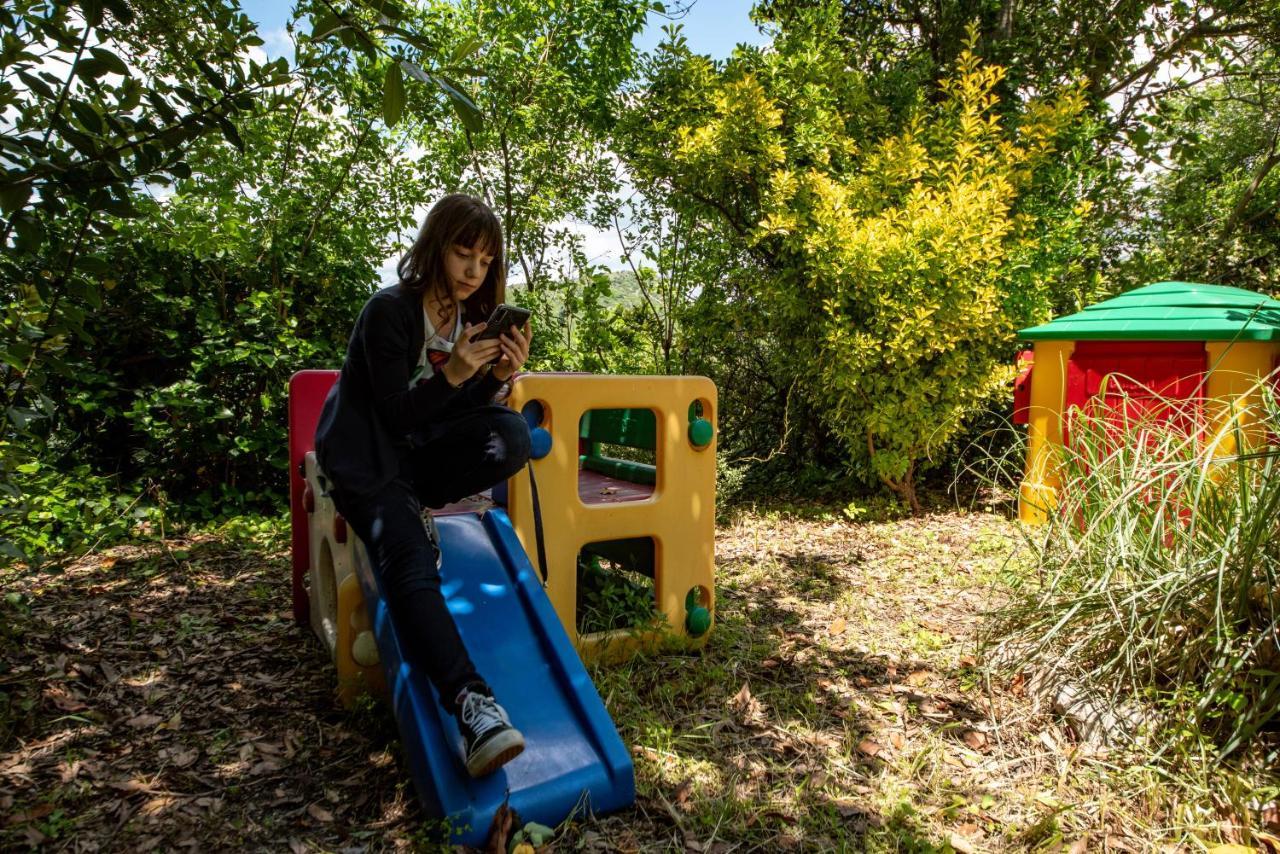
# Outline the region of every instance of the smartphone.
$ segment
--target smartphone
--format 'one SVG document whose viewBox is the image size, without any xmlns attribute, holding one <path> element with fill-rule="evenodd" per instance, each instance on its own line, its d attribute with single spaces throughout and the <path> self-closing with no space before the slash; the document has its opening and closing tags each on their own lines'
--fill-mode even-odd
<svg viewBox="0 0 1280 854">
<path fill-rule="evenodd" d="M 500 304 L 495 309 L 481 332 L 474 336 L 472 340 L 480 340 L 498 338 L 512 327 L 523 327 L 531 315 L 529 310 L 517 306 L 506 304 Z"/>
</svg>

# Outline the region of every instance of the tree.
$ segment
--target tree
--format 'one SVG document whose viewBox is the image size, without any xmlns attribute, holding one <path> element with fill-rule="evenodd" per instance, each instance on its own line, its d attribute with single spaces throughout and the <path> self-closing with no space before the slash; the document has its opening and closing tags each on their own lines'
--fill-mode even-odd
<svg viewBox="0 0 1280 854">
<path fill-rule="evenodd" d="M 4 310 L 0 335 L 0 489 L 5 495 L 0 515 L 25 514 L 19 479 L 35 472 L 28 462 L 49 435 L 58 408 L 46 390 L 53 377 L 69 373 L 64 357 L 73 340 L 89 340 L 85 319 L 99 308 L 114 279 L 105 253 L 121 221 L 139 216 L 137 202 L 145 186 L 161 186 L 191 173 L 185 156 L 194 140 L 217 133 L 234 145 L 243 145 L 232 119 L 254 106 L 256 96 L 288 80 L 284 61 L 262 65 L 244 59 L 247 48 L 260 44 L 249 19 L 222 2 L 197 3 L 178 16 L 171 5 L 153 0 L 84 0 L 80 3 L 19 1 L 0 10 L 0 113 L 4 120 L 0 141 L 0 244 L 0 305 Z M 12 556 L 19 552 L 13 543 L 0 537 L 0 550 Z"/>
<path fill-rule="evenodd" d="M 773 386 L 788 391 L 797 383 L 851 466 L 863 466 L 918 510 L 913 478 L 919 465 L 948 445 L 966 418 L 999 393 L 1007 376 L 1012 332 L 1045 316 L 1067 270 L 1060 248 L 1078 231 L 1083 210 L 1074 209 L 1070 167 L 1049 157 L 1079 144 L 1084 95 L 1078 88 L 1011 108 L 997 96 L 1005 69 L 981 63 L 972 51 L 961 53 L 939 85 L 940 99 L 918 99 L 902 116 L 847 67 L 838 17 L 831 4 L 811 11 L 804 24 L 777 34 L 770 52 L 742 51 L 720 68 L 689 54 L 677 37 L 664 45 L 624 126 L 633 133 L 627 164 L 681 208 L 716 218 L 759 271 L 736 276 L 749 283 L 747 303 L 734 305 L 738 315 L 763 313 L 759 352 L 768 353 Z"/>
</svg>

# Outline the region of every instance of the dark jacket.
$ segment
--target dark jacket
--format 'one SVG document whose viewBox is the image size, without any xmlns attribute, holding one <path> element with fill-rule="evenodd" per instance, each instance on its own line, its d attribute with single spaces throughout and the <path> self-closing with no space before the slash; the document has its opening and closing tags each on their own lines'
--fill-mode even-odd
<svg viewBox="0 0 1280 854">
<path fill-rule="evenodd" d="M 317 426 L 315 445 L 319 465 L 342 491 L 365 495 L 377 491 L 397 475 L 402 457 L 411 449 L 411 435 L 429 428 L 434 421 L 451 412 L 489 403 L 502 384 L 488 372 L 479 373 L 455 390 L 440 371 L 410 388 L 409 380 L 418 363 L 425 340 L 425 324 L 421 297 L 397 284 L 378 291 L 365 304 L 355 324 L 340 375 L 324 403 Z"/>
</svg>

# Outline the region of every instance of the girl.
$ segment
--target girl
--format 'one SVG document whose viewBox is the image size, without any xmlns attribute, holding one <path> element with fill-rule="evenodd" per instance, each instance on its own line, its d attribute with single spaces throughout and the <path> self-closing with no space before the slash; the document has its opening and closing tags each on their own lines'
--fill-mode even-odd
<svg viewBox="0 0 1280 854">
<path fill-rule="evenodd" d="M 502 231 L 495 214 L 478 199 L 454 193 L 439 201 L 430 211 L 413 246 L 398 264 L 399 282 L 372 295 L 356 320 L 340 376 L 325 402 L 316 432 L 317 460 L 331 481 L 334 504 L 365 544 L 407 648 L 427 672 L 447 710 L 457 718 L 464 737 L 467 771 L 475 777 L 490 773 L 522 752 L 524 741 L 471 662 L 441 593 L 438 540 L 429 513 L 424 521 L 423 506 L 437 508 L 505 480 L 525 464 L 530 454 L 530 435 L 523 417 L 492 402 L 495 395 L 527 359 L 531 336 L 512 326 L 500 338 L 471 341 L 506 291 Z"/>
</svg>

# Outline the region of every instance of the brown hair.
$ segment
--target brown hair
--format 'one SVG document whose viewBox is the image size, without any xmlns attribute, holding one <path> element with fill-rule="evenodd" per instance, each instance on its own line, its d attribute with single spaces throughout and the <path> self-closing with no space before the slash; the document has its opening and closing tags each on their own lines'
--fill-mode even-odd
<svg viewBox="0 0 1280 854">
<path fill-rule="evenodd" d="M 479 288 L 463 302 L 463 317 L 466 322 L 483 321 L 505 297 L 506 270 L 503 252 L 503 239 L 501 226 L 495 214 L 482 200 L 461 193 L 446 195 L 431 208 L 413 245 L 400 261 L 397 268 L 402 286 L 421 295 L 435 288 L 447 288 L 444 261 L 445 253 L 451 246 L 480 247 L 481 251 L 494 257 Z"/>
</svg>

